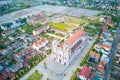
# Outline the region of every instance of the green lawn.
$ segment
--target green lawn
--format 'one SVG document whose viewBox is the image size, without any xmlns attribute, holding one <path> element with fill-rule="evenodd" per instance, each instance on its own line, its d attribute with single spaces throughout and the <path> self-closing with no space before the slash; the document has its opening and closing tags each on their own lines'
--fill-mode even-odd
<svg viewBox="0 0 120 80">
<path fill-rule="evenodd" d="M 25 31 L 27 33 L 32 34 L 32 32 L 33 30 L 42 26 L 43 25 L 39 24 L 35 26 L 31 24 L 27 24 L 25 25 L 21 28 L 21 29 Z"/>
<path fill-rule="evenodd" d="M 50 26 L 56 29 L 64 31 L 67 31 L 69 27 L 67 24 L 63 23 L 49 23 Z"/>
<path fill-rule="evenodd" d="M 34 71 L 36 72 L 32 74 L 28 79 L 29 80 L 41 80 L 41 79 L 43 75 L 38 72 L 39 71 Z"/>
</svg>

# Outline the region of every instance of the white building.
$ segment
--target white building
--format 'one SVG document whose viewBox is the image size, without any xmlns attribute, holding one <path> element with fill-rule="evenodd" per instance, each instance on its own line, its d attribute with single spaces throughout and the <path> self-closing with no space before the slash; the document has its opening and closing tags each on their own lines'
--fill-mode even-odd
<svg viewBox="0 0 120 80">
<path fill-rule="evenodd" d="M 84 31 L 80 30 L 78 31 L 69 38 L 64 41 L 64 43 L 60 43 L 58 40 L 54 40 L 52 44 L 52 59 L 55 60 L 55 61 L 65 65 L 68 66 L 75 57 L 76 55 L 77 57 L 77 54 L 81 53 L 81 52 L 86 46 L 88 37 L 87 36 Z"/>
<path fill-rule="evenodd" d="M 38 35 L 42 33 L 42 32 L 46 32 L 49 28 L 50 30 L 50 26 L 49 25 L 45 25 L 43 26 L 38 28 L 34 30 L 33 31 L 33 35 Z"/>
<path fill-rule="evenodd" d="M 48 40 L 44 38 L 40 39 L 38 42 L 34 43 L 33 44 L 33 49 L 39 50 L 41 48 L 46 46 L 48 42 Z"/>
<path fill-rule="evenodd" d="M 25 24 L 25 22 L 21 22 L 21 21 L 22 20 L 18 19 L 7 23 L 1 24 L 1 29 L 6 30 L 7 30 L 20 27 Z"/>
</svg>

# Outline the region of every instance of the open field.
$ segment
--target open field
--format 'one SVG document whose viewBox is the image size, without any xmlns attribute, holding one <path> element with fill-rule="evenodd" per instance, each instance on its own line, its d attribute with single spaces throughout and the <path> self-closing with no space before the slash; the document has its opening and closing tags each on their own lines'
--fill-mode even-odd
<svg viewBox="0 0 120 80">
<path fill-rule="evenodd" d="M 50 26 L 56 29 L 64 31 L 67 31 L 69 27 L 68 26 L 67 24 L 61 23 L 49 23 Z"/>
<path fill-rule="evenodd" d="M 40 6 L 31 7 L 27 9 L 20 10 L 12 13 L 1 16 L 0 17 L 0 24 L 8 22 L 12 20 L 14 20 L 21 17 L 22 18 L 23 17 L 27 17 L 29 15 L 33 15 L 31 14 L 37 13 L 43 11 L 49 12 L 52 13 L 56 13 L 64 15 L 72 16 L 77 17 L 79 17 L 83 15 L 91 17 L 92 15 L 92 17 L 98 14 L 99 13 L 101 13 L 99 11 L 89 10 L 78 8 L 79 9 L 69 7 L 59 6 L 44 5 L 38 5 Z M 83 13 L 80 12 L 84 11 L 83 12 Z M 89 13 L 91 14 L 88 14 Z"/>
<path fill-rule="evenodd" d="M 53 19 L 49 20 L 49 23 L 48 24 L 52 27 L 59 30 L 66 31 L 70 31 L 83 25 L 86 23 L 87 23 L 87 21 L 83 19 L 74 17 L 66 16 L 59 16 L 59 14 L 56 18 L 56 16 L 50 17 Z"/>
</svg>

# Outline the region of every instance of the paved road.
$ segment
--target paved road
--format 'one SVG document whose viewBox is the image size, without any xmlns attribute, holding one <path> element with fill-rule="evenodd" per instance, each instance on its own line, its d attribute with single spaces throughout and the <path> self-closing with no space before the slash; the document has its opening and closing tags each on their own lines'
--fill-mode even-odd
<svg viewBox="0 0 120 80">
<path fill-rule="evenodd" d="M 118 26 L 115 40 L 114 40 L 112 49 L 109 62 L 108 62 L 105 74 L 103 80 L 109 80 L 110 76 L 111 69 L 113 60 L 114 60 L 114 58 L 116 51 L 117 46 L 119 38 L 120 28 L 120 23 L 119 26 Z"/>
</svg>

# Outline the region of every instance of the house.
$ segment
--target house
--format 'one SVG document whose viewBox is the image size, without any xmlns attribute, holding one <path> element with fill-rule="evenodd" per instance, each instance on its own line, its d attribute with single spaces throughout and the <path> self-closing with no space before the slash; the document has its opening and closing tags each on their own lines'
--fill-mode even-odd
<svg viewBox="0 0 120 80">
<path fill-rule="evenodd" d="M 89 77 L 91 73 L 91 69 L 88 67 L 84 66 L 82 70 L 81 71 L 77 73 L 77 77 L 81 79 L 82 80 L 88 80 Z"/>
<path fill-rule="evenodd" d="M 13 23 L 12 22 L 8 22 L 8 23 L 1 24 L 1 29 L 6 30 L 7 30 L 11 29 L 11 25 L 13 25 Z"/>
<path fill-rule="evenodd" d="M 34 30 L 33 29 L 33 33 L 34 37 L 36 35 L 42 34 L 40 33 L 45 32 L 49 29 L 50 29 L 50 26 L 49 25 L 45 25 L 43 26 L 38 28 Z"/>
<path fill-rule="evenodd" d="M 106 65 L 106 61 L 104 60 L 100 62 L 97 68 L 97 70 L 103 74 L 104 74 Z"/>
<path fill-rule="evenodd" d="M 15 64 L 13 64 L 10 68 L 10 69 L 12 72 L 16 72 L 22 68 L 23 66 L 22 62 L 24 61 L 21 60 L 19 61 Z"/>
<path fill-rule="evenodd" d="M 3 66 L 0 66 L 0 71 L 2 71 L 4 69 Z"/>
<path fill-rule="evenodd" d="M 104 41 L 103 44 L 104 45 L 112 46 L 113 43 L 109 41 Z"/>
<path fill-rule="evenodd" d="M 31 56 L 27 54 L 25 56 L 26 59 L 31 59 Z"/>
<path fill-rule="evenodd" d="M 109 32 L 103 32 L 103 35 L 106 37 L 110 37 L 111 35 L 111 33 Z"/>
<path fill-rule="evenodd" d="M 42 18 L 43 14 L 39 13 L 35 13 L 37 14 L 33 14 L 31 18 L 34 20 L 38 20 L 38 19 Z"/>
<path fill-rule="evenodd" d="M 108 28 L 107 25 L 106 23 L 103 27 L 103 32 L 102 30 L 103 34 L 105 31 L 106 33 Z"/>
<path fill-rule="evenodd" d="M 18 19 L 7 23 L 1 24 L 1 29 L 6 30 L 7 30 L 20 27 L 20 26 L 25 24 L 27 22 L 24 21 L 24 17 L 23 19 Z"/>
<path fill-rule="evenodd" d="M 110 58 L 106 55 L 104 53 L 101 57 L 101 60 L 99 61 L 104 61 L 105 60 L 108 64 L 109 59 Z"/>
<path fill-rule="evenodd" d="M 106 45 L 104 45 L 100 48 L 103 48 L 105 51 L 110 52 L 112 48 L 113 47 Z"/>
<path fill-rule="evenodd" d="M 89 79 L 87 80 L 94 80 L 94 73 L 91 73 Z"/>
<path fill-rule="evenodd" d="M 100 36 L 100 39 L 104 39 L 104 35 L 102 33 Z"/>
<path fill-rule="evenodd" d="M 0 80 L 9 80 L 15 76 L 13 73 L 7 73 L 6 70 L 3 70 L 1 75 L 0 76 Z"/>
<path fill-rule="evenodd" d="M 30 66 L 27 62 L 23 62 L 23 66 L 27 68 L 30 68 Z"/>
<path fill-rule="evenodd" d="M 12 41 L 14 41 L 16 38 L 12 36 L 7 37 Z"/>
<path fill-rule="evenodd" d="M 100 58 L 100 54 L 93 51 L 90 51 L 89 60 L 89 61 L 94 62 L 98 62 Z"/>
<path fill-rule="evenodd" d="M 117 48 L 117 52 L 120 53 L 120 37 L 118 43 Z"/>
<path fill-rule="evenodd" d="M 100 22 L 105 22 L 105 20 L 102 16 L 100 19 Z"/>
<path fill-rule="evenodd" d="M 101 54 L 109 55 L 111 53 L 106 51 L 103 49 L 98 50 L 103 53 Z"/>
<path fill-rule="evenodd" d="M 100 64 L 99 63 L 97 70 L 103 73 L 104 73 L 105 69 L 104 66 L 103 66 Z"/>
<path fill-rule="evenodd" d="M 7 37 L 7 36 L 12 34 L 16 32 L 15 31 L 14 29 L 12 29 L 4 31 L 1 33 L 3 37 Z"/>
<path fill-rule="evenodd" d="M 71 34 L 71 36 L 69 35 L 70 36 L 65 38 L 63 43 L 60 43 L 58 39 L 54 39 L 54 41 L 52 43 L 52 58 L 53 60 L 62 64 L 68 66 L 77 55 L 87 46 L 87 41 L 88 37 L 85 33 L 84 31 L 80 30 L 78 30 L 78 31 Z"/>
<path fill-rule="evenodd" d="M 48 40 L 44 38 L 42 38 L 37 42 L 33 43 L 33 47 L 32 45 L 33 49 L 34 49 L 38 50 L 43 47 L 44 47 L 48 44 Z"/>
</svg>

